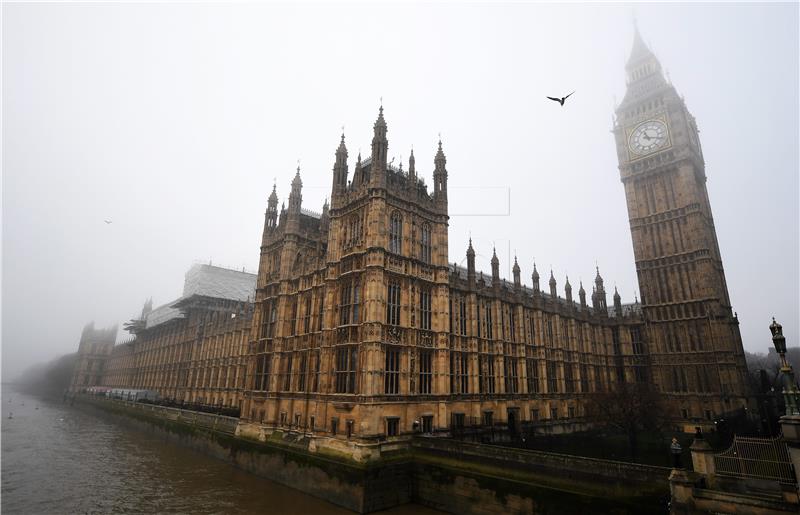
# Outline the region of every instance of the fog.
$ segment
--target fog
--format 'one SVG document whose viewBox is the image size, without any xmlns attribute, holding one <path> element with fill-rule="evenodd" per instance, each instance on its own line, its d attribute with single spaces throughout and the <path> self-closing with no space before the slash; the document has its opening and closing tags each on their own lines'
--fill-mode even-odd
<svg viewBox="0 0 800 515">
<path fill-rule="evenodd" d="M 615 102 L 625 95 L 624 66 L 632 45 L 634 8 L 640 30 L 699 123 L 708 177 L 708 188 L 732 303 L 739 316 L 745 349 L 759 353 L 771 344 L 768 326 L 774 314 L 783 325 L 789 345 L 798 345 L 800 261 L 798 194 L 798 4 L 610 5 L 498 3 L 372 4 L 138 4 L 110 3 L 7 3 L 2 6 L 2 374 L 6 381 L 30 365 L 76 350 L 82 326 L 93 319 L 98 327 L 120 324 L 138 314 L 147 297 L 159 305 L 179 297 L 185 272 L 196 260 L 256 271 L 266 200 L 275 180 L 280 200 L 285 201 L 299 159 L 303 183 L 303 207 L 319 211 L 330 190 L 334 152 L 344 125 L 351 173 L 357 152 L 369 155 L 373 124 L 382 98 L 389 130 L 389 156 L 406 162 L 413 145 L 418 172 L 432 185 L 433 156 L 440 133 L 447 159 L 450 209 L 449 261 L 461 263 L 471 234 L 481 268 L 488 273 L 493 244 L 507 278 L 516 252 L 528 286 L 534 258 L 545 282 L 552 266 L 561 293 L 566 273 L 576 291 L 581 278 L 588 288 L 597 263 L 610 291 L 616 285 L 626 303 L 638 292 L 628 220 L 611 127 Z M 544 98 L 576 92 L 563 107 Z"/>
</svg>

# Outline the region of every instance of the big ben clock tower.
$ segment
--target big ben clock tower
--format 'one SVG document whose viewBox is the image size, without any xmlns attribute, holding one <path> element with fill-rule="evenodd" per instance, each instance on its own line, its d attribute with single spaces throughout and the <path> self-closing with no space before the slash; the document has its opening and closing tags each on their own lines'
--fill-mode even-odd
<svg viewBox="0 0 800 515">
<path fill-rule="evenodd" d="M 665 80 L 659 61 L 645 44 L 637 29 L 631 54 L 626 66 L 627 90 L 624 99 L 617 109 L 614 130 L 621 178 L 625 191 L 638 278 L 650 346 L 652 382 L 668 398 L 672 418 L 684 421 L 712 420 L 723 414 L 746 407 L 746 368 L 737 319 L 732 311 L 706 186 L 705 165 L 695 120 L 671 83 Z"/>
</svg>

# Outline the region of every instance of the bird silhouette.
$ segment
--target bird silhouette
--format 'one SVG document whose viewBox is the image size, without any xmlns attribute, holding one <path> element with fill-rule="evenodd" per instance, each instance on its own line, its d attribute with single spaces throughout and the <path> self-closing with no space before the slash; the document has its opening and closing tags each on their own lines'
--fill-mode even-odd
<svg viewBox="0 0 800 515">
<path fill-rule="evenodd" d="M 566 97 L 559 98 L 547 96 L 546 98 L 560 103 L 561 106 L 563 106 L 565 102 L 565 100 L 571 96 L 576 91 L 573 91 L 573 92 L 565 96 Z"/>
<path fill-rule="evenodd" d="M 107 224 L 111 224 L 112 222 L 111 220 L 107 220 L 107 219 L 103 221 Z"/>
</svg>

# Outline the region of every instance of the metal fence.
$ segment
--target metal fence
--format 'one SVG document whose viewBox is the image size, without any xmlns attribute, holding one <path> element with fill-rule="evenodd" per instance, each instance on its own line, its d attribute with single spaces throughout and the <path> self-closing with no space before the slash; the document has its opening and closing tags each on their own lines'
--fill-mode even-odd
<svg viewBox="0 0 800 515">
<path fill-rule="evenodd" d="M 723 476 L 772 480 L 782 483 L 793 484 L 797 482 L 787 446 L 781 437 L 775 439 L 744 437 L 735 436 L 731 447 L 719 454 L 715 454 L 714 459 L 716 474 Z"/>
</svg>

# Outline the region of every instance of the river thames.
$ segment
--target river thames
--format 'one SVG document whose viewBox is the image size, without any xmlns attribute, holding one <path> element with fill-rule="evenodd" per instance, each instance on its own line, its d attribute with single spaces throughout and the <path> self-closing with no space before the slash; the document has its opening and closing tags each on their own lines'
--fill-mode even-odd
<svg viewBox="0 0 800 515">
<path fill-rule="evenodd" d="M 226 463 L 166 442 L 154 434 L 127 427 L 116 419 L 105 418 L 102 414 L 16 392 L 10 385 L 2 385 L 2 469 L 1 506 L 3 514 L 98 513 L 185 513 L 200 514 L 223 513 L 314 514 L 349 514 L 353 512 L 273 482 L 242 471 Z M 442 513 L 417 505 L 405 505 L 381 513 L 396 515 Z"/>
</svg>

